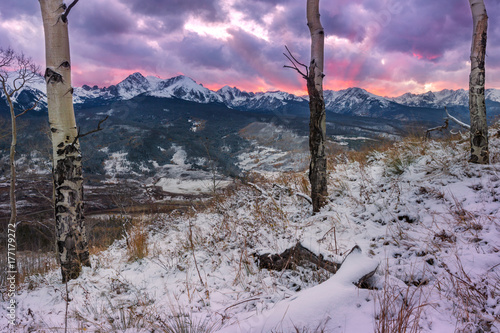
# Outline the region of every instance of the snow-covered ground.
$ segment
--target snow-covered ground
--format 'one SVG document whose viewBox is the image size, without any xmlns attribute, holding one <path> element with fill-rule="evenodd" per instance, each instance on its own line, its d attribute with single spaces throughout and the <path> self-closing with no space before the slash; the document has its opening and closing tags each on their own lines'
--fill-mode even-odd
<svg viewBox="0 0 500 333">
<path fill-rule="evenodd" d="M 97 332 L 182 332 L 181 327 L 191 327 L 191 332 L 395 332 L 397 326 L 400 332 L 500 332 L 500 136 L 497 128 L 490 133 L 491 165 L 484 166 L 468 164 L 467 140 L 463 138 L 444 142 L 407 140 L 388 149 L 363 156 L 356 154 L 334 156 L 329 180 L 329 204 L 318 214 L 312 215 L 310 206 L 302 194 L 307 193 L 307 175 L 303 173 L 270 173 L 253 175 L 249 182 L 227 190 L 203 211 L 148 217 L 136 222 L 137 229 L 129 231 L 129 242 L 147 229 L 148 255 L 142 259 L 130 259 L 132 246 L 124 240 L 116 241 L 109 249 L 91 256 L 92 268 L 85 268 L 81 276 L 65 285 L 61 284 L 58 269 L 43 276 L 34 276 L 21 286 L 18 295 L 17 328 L 19 332 L 51 332 L 64 329 L 66 317 L 70 332 L 82 331 Z M 280 253 L 298 243 L 328 260 L 340 263 L 355 245 L 362 249 L 343 264 L 335 276 L 312 266 L 276 271 L 258 268 L 254 254 Z M 351 283 L 362 273 L 378 265 L 378 269 L 371 281 L 372 290 L 358 288 Z M 0 331 L 8 330 L 7 319 L 3 314 L 0 318 Z"/>
<path fill-rule="evenodd" d="M 147 180 L 145 186 L 157 186 L 166 192 L 176 194 L 191 194 L 196 195 L 213 192 L 214 188 L 218 189 L 226 187 L 233 182 L 217 172 L 207 171 L 192 168 L 192 165 L 186 162 L 188 156 L 183 147 L 173 144 L 172 149 L 176 152 L 172 155 L 171 163 L 160 165 L 155 161 L 151 161 L 155 171 L 155 177 Z M 132 163 L 127 158 L 128 153 L 124 152 L 109 153 L 109 157 L 104 163 L 104 168 L 107 176 L 106 183 L 118 183 L 117 176 L 122 177 L 133 174 L 132 167 Z M 140 166 L 145 171 L 149 171 L 146 167 Z M 101 151 L 107 152 L 106 149 Z"/>
</svg>

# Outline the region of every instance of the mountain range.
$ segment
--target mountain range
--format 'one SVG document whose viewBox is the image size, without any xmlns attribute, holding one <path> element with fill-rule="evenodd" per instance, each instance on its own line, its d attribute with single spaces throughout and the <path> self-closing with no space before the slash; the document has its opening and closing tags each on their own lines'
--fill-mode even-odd
<svg viewBox="0 0 500 333">
<path fill-rule="evenodd" d="M 262 92 L 247 92 L 234 87 L 225 86 L 215 92 L 184 75 L 166 79 L 134 73 L 119 83 L 108 87 L 88 86 L 76 87 L 73 94 L 77 123 L 83 132 L 94 129 L 99 121 L 108 116 L 102 131 L 81 139 L 84 151 L 92 152 L 92 158 L 84 164 L 86 173 L 101 175 L 132 174 L 153 177 L 160 168 L 174 174 L 173 168 L 164 166 L 173 164 L 183 167 L 188 175 L 192 168 L 208 171 L 215 165 L 220 174 L 237 175 L 243 170 L 279 168 L 285 170 L 303 167 L 308 147 L 309 110 L 307 97 L 280 91 Z M 378 96 L 360 88 L 350 88 L 341 91 L 325 90 L 324 94 L 327 113 L 327 134 L 332 145 L 355 149 L 382 138 L 398 138 L 409 132 L 422 132 L 425 128 L 443 124 L 444 106 L 455 116 L 468 123 L 468 92 L 464 90 L 445 90 L 420 94 L 409 93 L 393 98 Z M 35 112 L 29 112 L 19 119 L 19 156 L 28 156 L 31 162 L 40 158 L 36 153 L 49 151 L 45 82 L 41 76 L 13 97 L 19 110 L 31 106 L 34 100 L 40 100 Z M 486 92 L 488 116 L 492 118 L 500 114 L 500 90 L 489 88 Z M 6 103 L 0 103 L 0 122 L 8 129 L 9 113 Z M 9 145 L 8 136 L 0 136 L 0 160 L 5 159 Z M 179 156 L 183 156 L 182 163 L 177 163 Z M 6 171 L 0 168 L 0 175 Z M 176 171 L 176 175 L 184 174 Z"/>
<path fill-rule="evenodd" d="M 145 77 L 140 73 L 134 73 L 116 85 L 105 88 L 84 86 L 75 89 L 74 97 L 75 103 L 84 103 L 92 99 L 113 100 L 117 99 L 127 100 L 142 94 L 163 98 L 177 98 L 199 103 L 205 103 L 220 102 L 233 109 L 248 110 L 275 110 L 291 103 L 307 103 L 308 96 L 297 96 L 281 91 L 259 92 L 246 92 L 234 87 L 225 86 L 215 92 L 183 75 L 164 80 L 154 76 Z M 370 110 L 375 106 L 382 108 L 390 108 L 393 103 L 413 107 L 440 108 L 447 106 L 455 106 L 468 107 L 468 91 L 463 89 L 455 90 L 444 90 L 437 92 L 428 92 L 421 94 L 408 93 L 394 98 L 383 97 L 372 94 L 361 88 L 349 88 L 341 91 L 326 90 L 324 93 L 326 109 L 331 112 L 345 114 L 353 114 L 361 116 L 370 116 Z M 487 101 L 500 102 L 500 89 L 487 89 L 485 93 Z"/>
<path fill-rule="evenodd" d="M 87 104 L 101 104 L 121 100 L 129 100 L 140 95 L 151 96 L 161 98 L 175 98 L 198 103 L 224 103 L 228 108 L 246 111 L 271 111 L 285 108 L 292 109 L 307 106 L 308 96 L 297 96 L 283 91 L 256 92 L 246 92 L 234 87 L 225 86 L 216 91 L 212 91 L 188 77 L 182 75 L 163 80 L 154 76 L 144 76 L 138 72 L 130 75 L 118 84 L 105 87 L 83 85 L 74 89 L 74 103 L 82 105 Z M 384 97 L 375 95 L 361 88 L 356 87 L 337 91 L 329 90 L 324 90 L 325 106 L 327 111 L 340 114 L 363 116 L 380 116 L 385 113 L 379 110 L 390 110 L 403 107 L 441 109 L 445 107 L 463 107 L 468 108 L 468 91 L 463 89 L 455 90 L 446 89 L 438 92 L 428 92 L 421 94 L 407 93 L 397 97 Z M 13 99 L 22 104 L 26 103 L 32 96 L 45 96 L 45 84 L 43 78 L 39 77 L 36 81 L 32 83 Z M 485 93 L 486 100 L 491 103 L 500 103 L 500 89 L 487 89 Z M 40 109 L 46 105 L 46 99 L 42 97 Z M 402 113 L 398 118 L 405 119 Z"/>
</svg>

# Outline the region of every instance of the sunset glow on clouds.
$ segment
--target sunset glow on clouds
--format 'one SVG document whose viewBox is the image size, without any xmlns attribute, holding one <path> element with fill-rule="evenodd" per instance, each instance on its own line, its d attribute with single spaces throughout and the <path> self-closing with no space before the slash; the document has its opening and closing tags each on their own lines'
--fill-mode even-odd
<svg viewBox="0 0 500 333">
<path fill-rule="evenodd" d="M 283 55 L 286 44 L 299 59 L 308 64 L 310 39 L 305 16 L 305 0 L 80 0 L 69 16 L 74 85 L 92 85 L 107 86 L 118 83 L 131 73 L 138 71 L 146 75 L 157 75 L 165 79 L 182 73 L 211 89 L 217 89 L 227 84 L 249 91 L 283 90 L 299 94 L 304 93 L 305 83 L 294 71 L 282 67 L 288 63 Z M 320 0 L 321 21 L 325 29 L 325 88 L 336 90 L 357 86 L 380 95 L 395 96 L 407 92 L 421 93 L 430 90 L 468 88 L 470 42 L 472 31 L 472 20 L 467 0 Z M 44 48 L 41 16 L 38 2 L 33 0 L 1 0 L 0 5 L 0 47 L 10 46 L 31 56 L 43 67 L 44 61 Z M 500 14 L 500 2 L 496 0 L 484 0 L 490 18 L 487 52 L 487 87 L 500 89 L 500 27 L 496 19 Z"/>
</svg>

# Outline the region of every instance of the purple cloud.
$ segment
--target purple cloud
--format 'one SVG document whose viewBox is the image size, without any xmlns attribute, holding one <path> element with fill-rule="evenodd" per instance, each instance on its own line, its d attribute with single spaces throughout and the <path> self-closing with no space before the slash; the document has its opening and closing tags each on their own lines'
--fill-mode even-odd
<svg viewBox="0 0 500 333">
<path fill-rule="evenodd" d="M 80 1 L 70 15 L 70 36 L 75 84 L 108 85 L 123 79 L 131 70 L 167 77 L 183 73 L 210 87 L 218 87 L 228 84 L 250 90 L 263 89 L 304 90 L 304 81 L 294 72 L 281 67 L 288 62 L 282 54 L 286 44 L 301 61 L 308 64 L 310 42 L 306 19 L 306 8 L 304 0 L 256 0 L 252 1 L 194 0 L 88 0 Z M 425 87 L 449 88 L 468 87 L 468 64 L 472 27 L 471 11 L 466 0 L 340 0 L 332 1 L 322 0 L 320 4 L 321 18 L 326 33 L 326 89 L 339 89 L 354 85 L 389 95 L 401 94 L 403 89 L 422 91 Z M 11 46 L 31 56 L 42 65 L 44 60 L 44 48 L 40 9 L 36 0 L 7 0 L 0 2 L 0 47 Z M 495 18 L 500 15 L 500 1 L 485 1 L 490 19 L 487 52 L 487 86 L 500 88 L 500 25 Z"/>
</svg>

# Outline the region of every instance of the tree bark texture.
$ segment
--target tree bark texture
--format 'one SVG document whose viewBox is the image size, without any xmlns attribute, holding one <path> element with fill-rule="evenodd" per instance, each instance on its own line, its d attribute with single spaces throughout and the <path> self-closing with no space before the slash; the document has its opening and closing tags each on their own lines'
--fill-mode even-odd
<svg viewBox="0 0 500 333">
<path fill-rule="evenodd" d="M 324 31 L 320 21 L 319 6 L 319 0 L 307 0 L 307 24 L 309 28 L 311 36 L 311 58 L 307 82 L 307 86 L 309 98 L 310 116 L 310 122 L 309 145 L 311 157 L 309 173 L 309 177 L 311 185 L 311 197 L 313 205 L 313 212 L 318 212 L 326 203 L 327 195 L 327 160 L 325 151 L 326 131 L 326 116 L 324 99 L 323 94 L 323 88 L 324 46 Z"/>
<path fill-rule="evenodd" d="M 474 163 L 485 164 L 489 164 L 488 135 L 488 129 L 486 117 L 485 94 L 485 61 L 487 37 L 488 18 L 485 6 L 483 0 L 469 0 L 473 19 L 473 33 L 470 58 L 471 62 L 471 71 L 469 79 L 469 103 L 471 127 L 470 131 L 471 153 L 470 162 Z"/>
<path fill-rule="evenodd" d="M 82 160 L 72 100 L 73 89 L 71 85 L 71 66 L 67 20 L 65 15 L 66 7 L 61 0 L 39 0 L 41 7 L 45 36 L 46 58 L 45 78 L 47 85 L 47 95 L 51 136 L 53 148 L 53 165 L 54 199 L 56 226 L 56 244 L 60 262 L 63 282 L 77 278 L 81 271 L 81 265 L 90 266 L 88 247 L 85 230 L 83 208 L 83 185 Z"/>
</svg>

